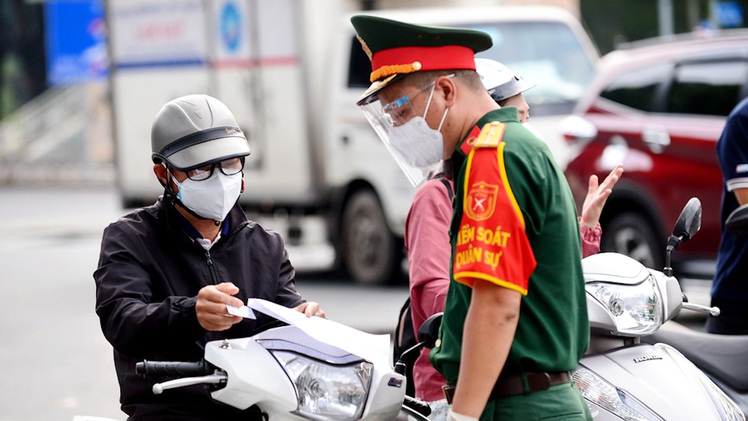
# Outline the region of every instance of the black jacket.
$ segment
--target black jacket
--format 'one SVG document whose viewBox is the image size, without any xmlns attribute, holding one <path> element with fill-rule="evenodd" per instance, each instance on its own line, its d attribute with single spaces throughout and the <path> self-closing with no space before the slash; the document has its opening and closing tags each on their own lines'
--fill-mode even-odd
<svg viewBox="0 0 748 421">
<path fill-rule="evenodd" d="M 196 231 L 167 200 L 161 199 L 153 205 L 136 210 L 110 225 L 104 230 L 98 267 L 93 275 L 96 283 L 96 309 L 104 335 L 114 348 L 114 362 L 120 386 L 122 410 L 134 419 L 177 419 L 180 414 L 186 419 L 230 419 L 243 413 L 211 400 L 205 386 L 198 386 L 168 390 L 161 395 L 154 395 L 151 390 L 152 383 L 163 379 L 145 379 L 135 374 L 135 363 L 145 359 L 157 361 L 197 361 L 201 359 L 206 342 L 227 338 L 245 337 L 257 332 L 264 321 L 247 319 L 222 332 L 208 332 L 201 327 L 196 318 L 195 307 L 197 292 L 206 285 L 231 281 L 241 290 L 236 297 L 245 302 L 249 298 L 261 298 L 292 308 L 304 302 L 295 289 L 295 271 L 290 262 L 281 236 L 249 220 L 237 205 L 229 213 L 220 238 L 208 252 L 195 241 Z"/>
</svg>

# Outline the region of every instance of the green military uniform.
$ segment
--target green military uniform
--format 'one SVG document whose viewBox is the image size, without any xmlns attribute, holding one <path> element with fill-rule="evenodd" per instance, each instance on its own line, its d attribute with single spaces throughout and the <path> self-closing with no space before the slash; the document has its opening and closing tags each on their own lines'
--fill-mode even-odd
<svg viewBox="0 0 748 421">
<path fill-rule="evenodd" d="M 439 346 L 431 352 L 432 363 L 452 385 L 456 384 L 459 371 L 464 320 L 468 310 L 472 290 L 467 283 L 469 278 L 482 278 L 523 293 L 517 331 L 501 376 L 525 372 L 558 372 L 573 370 L 588 346 L 589 330 L 581 265 L 581 247 L 574 202 L 567 183 L 546 145 L 521 125 L 513 107 L 490 112 L 479 121 L 471 134 L 462 141 L 452 158 L 456 180 L 455 211 L 451 226 L 453 279 L 448 292 Z M 544 401 L 553 408 L 578 408 L 581 397 L 577 391 L 567 385 L 552 387 L 549 392 L 559 388 L 565 389 L 555 393 L 539 392 L 491 401 L 484 411 L 483 419 L 498 419 L 499 412 L 512 419 L 525 419 L 522 411 L 546 411 L 538 400 Z M 501 145 L 472 146 L 482 126 L 494 121 L 506 123 Z M 476 230 L 471 236 L 466 211 L 479 220 L 487 215 L 477 215 L 471 202 L 482 201 L 485 209 L 495 208 L 492 217 L 479 222 Z M 476 171 L 477 159 L 470 153 L 491 156 L 488 160 L 497 162 L 498 171 Z M 497 274 L 492 271 L 495 260 L 486 265 L 486 252 L 502 255 L 497 265 Z M 524 225 L 525 239 L 520 232 L 512 233 L 509 227 L 514 216 L 520 225 Z M 477 248 L 482 248 L 483 262 L 478 262 L 463 250 L 467 248 L 475 257 Z M 491 191 L 485 186 L 505 186 Z M 527 283 L 520 279 L 532 272 Z M 500 205 L 511 211 L 500 213 Z M 525 240 L 531 251 L 523 250 Z M 521 250 L 512 254 L 510 247 Z M 489 195 L 486 191 L 496 192 L 495 197 Z M 509 241 L 496 241 L 504 236 Z M 482 225 L 484 234 L 478 235 Z M 497 232 L 498 225 L 504 234 Z M 515 261 L 503 260 L 510 257 Z"/>
<path fill-rule="evenodd" d="M 477 278 L 523 293 L 517 330 L 501 377 L 483 414 L 482 419 L 590 419 L 589 412 L 578 390 L 571 385 L 565 372 L 575 368 L 588 345 L 589 333 L 581 265 L 581 245 L 575 207 L 568 185 L 545 144 L 520 125 L 515 108 L 490 111 L 478 121 L 474 129 L 460 144 L 451 158 L 455 168 L 456 206 L 450 233 L 452 240 L 452 274 L 441 332 L 441 343 L 432 352 L 432 361 L 451 384 L 456 384 L 460 364 L 463 326 L 470 303 L 471 283 Z M 391 147 L 404 141 L 399 134 L 410 125 L 416 110 L 401 111 L 419 94 L 412 90 L 402 92 L 396 83 L 411 74 L 433 72 L 475 71 L 475 53 L 491 48 L 492 40 L 487 32 L 463 29 L 413 25 L 372 16 L 357 15 L 350 19 L 372 64 L 371 84 L 358 103 L 370 123 L 407 175 L 426 168 L 415 159 L 422 151 L 411 150 L 406 158 Z M 433 127 L 426 134 L 420 129 L 409 146 L 419 148 L 434 140 Z M 511 374 L 512 394 L 501 388 L 503 378 Z M 548 375 L 547 387 L 538 387 L 537 379 Z M 516 379 L 523 373 L 517 395 Z M 428 112 L 418 109 L 419 117 Z"/>
</svg>

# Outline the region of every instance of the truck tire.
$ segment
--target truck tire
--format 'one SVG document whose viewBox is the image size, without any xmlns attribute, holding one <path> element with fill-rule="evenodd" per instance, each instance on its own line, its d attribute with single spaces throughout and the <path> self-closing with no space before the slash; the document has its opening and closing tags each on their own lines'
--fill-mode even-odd
<svg viewBox="0 0 748 421">
<path fill-rule="evenodd" d="M 661 270 L 664 264 L 664 243 L 658 239 L 657 231 L 647 219 L 635 212 L 627 212 L 615 216 L 604 226 L 601 241 L 601 251 L 621 253 L 641 262 L 645 267 Z"/>
<path fill-rule="evenodd" d="M 340 251 L 343 265 L 347 273 L 355 281 L 362 284 L 392 284 L 402 277 L 401 273 L 402 247 L 389 229 L 381 206 L 377 197 L 373 191 L 367 189 L 363 189 L 355 192 L 348 200 L 342 213 L 342 234 Z"/>
</svg>

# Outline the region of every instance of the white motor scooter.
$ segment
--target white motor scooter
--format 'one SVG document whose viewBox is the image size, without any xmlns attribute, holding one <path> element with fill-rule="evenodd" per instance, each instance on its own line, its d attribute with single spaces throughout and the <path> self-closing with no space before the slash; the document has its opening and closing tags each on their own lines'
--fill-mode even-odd
<svg viewBox="0 0 748 421">
<path fill-rule="evenodd" d="M 298 312 L 266 301 L 250 299 L 246 308 L 232 310 L 247 317 L 253 317 L 253 312 L 258 311 L 281 321 L 285 325 L 266 330 L 251 337 L 210 342 L 206 345 L 204 359 L 198 362 L 163 362 L 145 361 L 137 364 L 136 371 L 145 376 L 169 376 L 173 379 L 153 385 L 153 393 L 160 394 L 170 389 L 197 384 L 204 384 L 210 387 L 212 399 L 240 409 L 256 405 L 266 414 L 268 420 L 395 420 L 402 411 L 418 420 L 426 420 L 429 405 L 405 396 L 405 376 L 394 371 L 390 363 L 390 335 L 372 335 L 329 320 L 315 317 L 309 318 Z"/>
<path fill-rule="evenodd" d="M 688 240 L 699 230 L 701 221 L 701 203 L 693 197 L 684 208 L 669 239 L 666 254 L 666 267 L 662 272 L 647 268 L 637 261 L 618 253 L 602 253 L 582 259 L 591 332 L 590 347 L 572 376 L 585 399 L 595 420 L 746 420 L 740 408 L 711 380 L 690 361 L 674 348 L 662 343 L 649 344 L 641 342 L 641 338 L 655 332 L 682 309 L 687 309 L 718 314 L 719 310 L 685 302 L 678 280 L 671 275 L 670 255 L 681 243 Z"/>
<path fill-rule="evenodd" d="M 653 343 L 659 342 L 668 344 L 677 349 L 702 370 L 733 400 L 738 404 L 744 414 L 748 414 L 748 335 L 726 335 L 712 334 L 695 330 L 673 321 L 643 340 Z M 734 234 L 740 236 L 748 236 L 748 205 L 743 205 L 731 213 L 725 221 L 725 228 Z"/>
</svg>

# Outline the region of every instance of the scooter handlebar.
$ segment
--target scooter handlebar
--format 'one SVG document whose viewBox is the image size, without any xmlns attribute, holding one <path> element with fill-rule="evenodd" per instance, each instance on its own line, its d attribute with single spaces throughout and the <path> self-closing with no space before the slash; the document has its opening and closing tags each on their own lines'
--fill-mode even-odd
<svg viewBox="0 0 748 421">
<path fill-rule="evenodd" d="M 144 377 L 165 376 L 177 376 L 181 377 L 202 376 L 212 373 L 212 370 L 205 361 L 191 362 L 149 361 L 145 360 L 137 363 L 135 369 L 136 373 Z"/>
<path fill-rule="evenodd" d="M 431 413 L 431 409 L 429 404 L 417 398 L 411 397 L 406 395 L 403 403 L 403 407 L 407 408 L 416 413 L 420 414 L 425 420 Z"/>
</svg>

